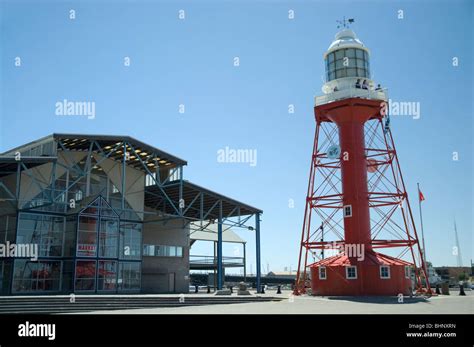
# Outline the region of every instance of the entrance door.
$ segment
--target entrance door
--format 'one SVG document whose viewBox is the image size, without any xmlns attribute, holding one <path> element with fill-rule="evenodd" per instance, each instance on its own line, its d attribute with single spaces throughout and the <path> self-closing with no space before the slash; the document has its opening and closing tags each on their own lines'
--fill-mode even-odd
<svg viewBox="0 0 474 347">
<path fill-rule="evenodd" d="M 168 276 L 169 281 L 168 288 L 169 292 L 175 292 L 175 273 L 169 273 Z"/>
</svg>

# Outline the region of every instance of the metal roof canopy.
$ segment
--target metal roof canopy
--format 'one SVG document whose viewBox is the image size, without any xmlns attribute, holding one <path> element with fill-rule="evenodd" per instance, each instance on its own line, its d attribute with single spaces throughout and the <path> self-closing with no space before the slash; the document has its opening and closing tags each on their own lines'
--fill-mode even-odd
<svg viewBox="0 0 474 347">
<path fill-rule="evenodd" d="M 21 171 L 30 169 L 37 166 L 47 163 L 56 161 L 58 157 L 28 156 L 29 157 L 23 156 L 19 158 L 21 159 L 17 161 L 15 157 L 8 156 L 8 157 L 4 156 L 0 156 L 0 177 L 1 177 L 16 173 L 18 169 L 18 164 L 20 164 L 19 168 Z"/>
<path fill-rule="evenodd" d="M 258 213 L 262 213 L 262 210 L 256 208 L 210 190 L 197 185 L 188 181 L 183 181 L 183 187 L 182 196 L 187 206 L 196 199 L 197 194 L 203 194 L 203 210 L 209 212 L 207 219 L 219 219 L 219 209 L 217 205 L 218 201 L 222 200 L 222 217 L 233 217 L 251 215 Z M 161 192 L 159 187 L 155 185 L 145 186 L 145 205 L 154 209 L 164 199 L 160 197 Z M 179 203 L 179 194 L 180 188 L 179 184 L 162 185 L 162 188 L 168 197 L 175 203 Z M 199 210 L 200 202 L 198 200 L 192 205 L 197 207 L 187 209 L 184 217 L 194 218 L 199 219 L 200 215 L 195 210 Z M 173 214 L 173 209 L 169 206 L 165 205 L 159 209 L 166 213 Z"/>
<path fill-rule="evenodd" d="M 216 224 L 212 224 L 207 226 L 204 230 L 199 227 L 199 224 L 195 223 L 191 223 L 191 228 L 194 227 L 198 229 L 191 230 L 190 235 L 190 240 L 205 241 L 211 241 L 218 242 L 218 229 Z M 229 228 L 223 230 L 222 235 L 222 241 L 230 243 L 241 243 L 243 244 L 247 242 Z"/>
<path fill-rule="evenodd" d="M 66 149 L 74 151 L 85 151 L 89 150 L 90 142 L 95 141 L 104 150 L 109 146 L 114 146 L 118 143 L 125 142 L 133 146 L 135 150 L 140 150 L 140 152 L 147 152 L 147 156 L 150 154 L 154 154 L 162 160 L 165 160 L 171 167 L 187 165 L 186 161 L 129 136 L 117 135 L 102 135 L 80 134 L 75 134 L 55 133 L 15 148 L 3 153 L 3 155 L 11 155 L 17 151 L 27 150 L 52 140 L 59 141 L 63 144 Z M 112 159 L 122 158 L 121 154 L 115 156 L 111 156 Z"/>
</svg>

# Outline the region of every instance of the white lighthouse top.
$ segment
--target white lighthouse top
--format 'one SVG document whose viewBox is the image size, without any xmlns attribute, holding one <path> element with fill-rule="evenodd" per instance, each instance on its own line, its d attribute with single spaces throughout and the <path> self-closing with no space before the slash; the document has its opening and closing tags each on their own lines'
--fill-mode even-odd
<svg viewBox="0 0 474 347">
<path fill-rule="evenodd" d="M 371 79 L 370 66 L 370 51 L 357 37 L 353 30 L 346 28 L 338 32 L 327 50 L 324 54 L 325 72 L 325 82 L 322 87 L 324 95 L 315 97 L 315 104 L 320 105 L 342 99 L 356 97 L 380 100 L 388 100 L 386 88 L 384 88 Z"/>
<path fill-rule="evenodd" d="M 336 34 L 334 41 L 330 45 L 324 56 L 325 59 L 328 54 L 338 49 L 345 48 L 359 48 L 364 50 L 369 51 L 359 39 L 357 38 L 355 33 L 350 29 L 344 29 Z"/>
</svg>

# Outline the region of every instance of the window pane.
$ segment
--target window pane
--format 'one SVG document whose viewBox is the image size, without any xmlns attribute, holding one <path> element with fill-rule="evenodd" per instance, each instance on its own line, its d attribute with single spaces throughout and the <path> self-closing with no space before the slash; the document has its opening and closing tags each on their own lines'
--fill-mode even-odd
<svg viewBox="0 0 474 347">
<path fill-rule="evenodd" d="M 334 53 L 330 53 L 327 58 L 329 63 L 334 62 Z"/>
<path fill-rule="evenodd" d="M 354 267 L 348 267 L 347 269 L 346 267 L 347 274 L 347 278 L 356 278 L 356 268 Z"/>
<path fill-rule="evenodd" d="M 101 219 L 101 225 L 99 237 L 99 257 L 118 258 L 118 225 L 119 227 L 118 219 Z"/>
<path fill-rule="evenodd" d="M 336 63 L 336 69 L 339 69 L 344 68 L 343 62 L 342 58 L 341 60 L 337 60 Z"/>
<path fill-rule="evenodd" d="M 118 231 L 118 220 L 116 219 L 101 219 L 101 232 L 108 233 L 117 233 Z"/>
<path fill-rule="evenodd" d="M 99 257 L 116 258 L 117 258 L 118 254 L 117 253 L 118 249 L 117 244 L 118 239 L 117 235 L 109 233 L 100 233 L 99 236 Z"/>
<path fill-rule="evenodd" d="M 350 49 L 346 49 L 346 57 L 351 58 L 355 58 L 355 49 L 351 48 Z"/>
<path fill-rule="evenodd" d="M 358 68 L 357 71 L 357 76 L 363 77 L 367 77 L 366 75 L 366 71 L 367 70 L 363 69 Z"/>
<path fill-rule="evenodd" d="M 338 59 L 342 59 L 344 56 L 344 50 L 339 50 L 335 52 L 335 56 L 336 60 Z"/>
<path fill-rule="evenodd" d="M 347 77 L 356 77 L 357 75 L 357 70 L 354 68 L 348 68 L 347 71 Z"/>
<path fill-rule="evenodd" d="M 364 51 L 359 49 L 356 49 L 356 57 L 359 58 L 363 59 L 364 57 Z"/>
<path fill-rule="evenodd" d="M 141 256 L 141 243 L 142 235 L 141 231 L 142 225 L 139 223 L 124 222 L 121 224 L 120 241 L 120 258 L 125 259 L 134 259 L 139 260 Z"/>
<path fill-rule="evenodd" d="M 95 290 L 96 261 L 77 261 L 76 266 L 76 271 L 75 278 L 76 276 L 75 285 L 75 289 L 78 290 L 91 291 Z"/>
<path fill-rule="evenodd" d="M 113 261 L 99 261 L 98 278 L 98 290 L 116 291 L 117 283 L 117 262 Z"/>
<path fill-rule="evenodd" d="M 145 247 L 144 251 L 145 255 L 150 256 L 154 256 L 155 254 L 155 246 L 153 245 L 145 245 Z"/>
<path fill-rule="evenodd" d="M 78 235 L 77 248 L 77 256 L 96 256 L 97 246 L 97 239 L 98 217 L 91 217 L 81 216 L 79 219 Z"/>
<path fill-rule="evenodd" d="M 355 67 L 356 63 L 356 59 L 354 58 L 348 58 L 348 63 L 347 67 Z"/>
</svg>

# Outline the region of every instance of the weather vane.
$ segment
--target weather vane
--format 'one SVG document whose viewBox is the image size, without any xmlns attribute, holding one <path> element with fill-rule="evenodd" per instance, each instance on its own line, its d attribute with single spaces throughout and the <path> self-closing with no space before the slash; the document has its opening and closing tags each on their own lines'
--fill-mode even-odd
<svg viewBox="0 0 474 347">
<path fill-rule="evenodd" d="M 342 21 L 340 20 L 336 20 L 337 24 L 338 23 L 337 27 L 338 29 L 342 27 L 346 29 L 349 28 L 349 25 L 355 22 L 354 18 L 350 18 L 346 20 L 345 16 L 344 16 Z"/>
</svg>

